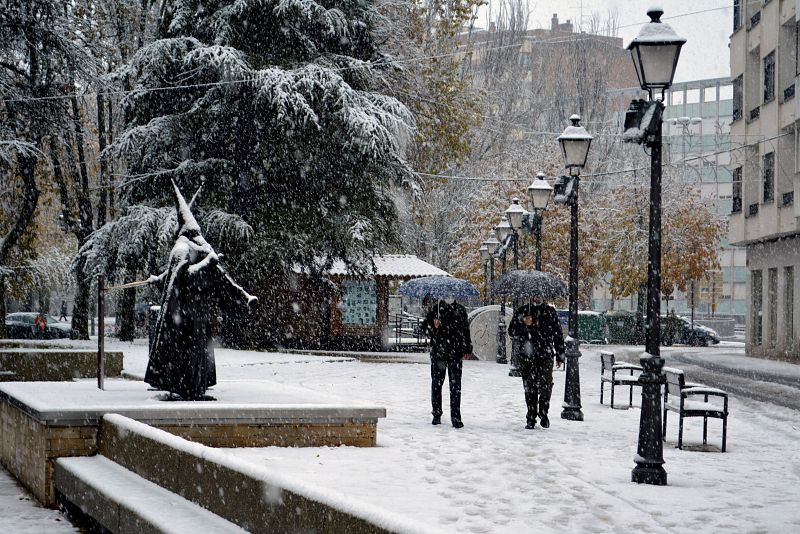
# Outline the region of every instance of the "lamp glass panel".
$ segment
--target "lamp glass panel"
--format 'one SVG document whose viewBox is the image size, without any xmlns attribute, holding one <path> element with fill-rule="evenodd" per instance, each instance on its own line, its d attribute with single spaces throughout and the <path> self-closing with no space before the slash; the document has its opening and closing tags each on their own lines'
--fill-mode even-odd
<svg viewBox="0 0 800 534">
<path fill-rule="evenodd" d="M 500 243 L 504 243 L 511 231 L 511 228 L 508 226 L 502 226 L 498 225 L 494 230 L 497 238 Z"/>
<path fill-rule="evenodd" d="M 539 185 L 535 183 L 529 186 L 528 190 L 530 197 L 533 210 L 542 209 L 546 209 L 549 203 L 552 191 L 552 187 L 543 180 L 540 181 L 544 182 L 548 187 L 536 186 Z"/>
<path fill-rule="evenodd" d="M 518 209 L 514 207 L 519 205 L 512 205 L 505 213 L 508 220 L 512 228 L 517 229 L 521 228 L 524 211 L 522 208 Z"/>
<path fill-rule="evenodd" d="M 642 75 L 640 81 L 644 87 L 669 87 L 672 83 L 677 60 L 681 45 L 677 44 L 654 44 L 650 45 L 640 44 L 638 48 L 641 63 Z"/>
<path fill-rule="evenodd" d="M 591 141 L 590 139 L 562 139 L 562 149 L 565 160 L 565 165 L 567 168 L 574 167 L 584 167 L 585 165 Z"/>
</svg>

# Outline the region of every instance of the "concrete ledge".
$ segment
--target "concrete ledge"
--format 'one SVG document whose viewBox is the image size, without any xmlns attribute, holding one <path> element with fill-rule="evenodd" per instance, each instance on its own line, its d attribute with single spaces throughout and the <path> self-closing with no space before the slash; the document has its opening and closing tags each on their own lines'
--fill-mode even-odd
<svg viewBox="0 0 800 534">
<path fill-rule="evenodd" d="M 77 349 L 20 347 L 0 349 L 0 371 L 14 373 L 8 377 L 0 373 L 0 380 L 27 381 L 66 381 L 83 378 L 97 378 L 97 352 Z M 105 352 L 105 377 L 118 377 L 122 374 L 123 358 L 123 353 L 118 351 Z"/>
<path fill-rule="evenodd" d="M 115 533 L 162 533 L 168 525 L 170 532 L 178 532 L 211 534 L 244 533 L 243 529 L 203 508 L 143 478 L 102 456 L 81 458 L 62 458 L 57 460 L 55 468 L 55 483 L 60 502 L 69 510 L 73 506 L 104 528 Z"/>
<path fill-rule="evenodd" d="M 390 532 L 427 532 L 428 528 L 387 511 L 363 503 L 353 502 L 329 492 L 323 492 L 274 474 L 261 466 L 248 464 L 221 451 L 187 441 L 163 431 L 115 414 L 105 415 L 100 428 L 99 452 L 129 470 L 187 499 L 251 532 L 260 533 L 274 532 L 289 533 L 328 532 L 359 534 Z"/>
<path fill-rule="evenodd" d="M 265 381 L 251 382 L 224 382 L 215 386 L 214 393 L 219 400 L 214 402 L 161 401 L 165 393 L 149 390 L 145 383 L 122 380 L 106 380 L 104 390 L 98 390 L 94 379 L 72 382 L 0 382 L 0 462 L 45 505 L 55 506 L 53 487 L 54 460 L 66 456 L 89 456 L 97 453 L 98 430 L 103 416 L 108 413 L 119 413 L 170 432 L 189 440 L 215 447 L 292 446 L 333 446 L 344 445 L 365 447 L 377 445 L 377 420 L 386 416 L 385 408 L 356 404 L 333 404 L 331 398 L 308 390 Z M 153 451 L 153 458 L 159 458 L 159 452 Z"/>
</svg>

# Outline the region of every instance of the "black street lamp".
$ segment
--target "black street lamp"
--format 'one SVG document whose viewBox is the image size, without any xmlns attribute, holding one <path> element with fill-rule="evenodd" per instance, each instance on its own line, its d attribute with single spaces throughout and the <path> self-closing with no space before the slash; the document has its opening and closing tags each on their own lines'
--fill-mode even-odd
<svg viewBox="0 0 800 534">
<path fill-rule="evenodd" d="M 514 197 L 510 206 L 505 211 L 505 215 L 512 230 L 514 261 L 514 268 L 519 270 L 518 250 L 519 234 L 520 230 L 524 230 L 535 235 L 536 239 L 536 269 L 541 271 L 541 228 L 542 212 L 546 209 L 553 188 L 544 180 L 544 174 L 539 172 L 538 177 L 528 188 L 530 198 L 533 211 L 529 212 L 522 207 L 518 197 Z M 521 376 L 518 369 L 518 358 L 520 346 L 516 341 L 512 345 L 511 363 L 508 376 L 517 377 Z M 519 305 L 518 299 L 514 298 L 512 306 L 515 312 Z"/>
<path fill-rule="evenodd" d="M 557 184 L 555 201 L 567 204 L 571 206 L 569 300 L 569 334 L 566 341 L 565 359 L 566 364 L 565 390 L 561 418 L 576 421 L 583 421 L 584 417 L 581 409 L 579 363 L 581 355 L 579 346 L 578 305 L 578 191 L 580 170 L 585 166 L 592 138 L 585 128 L 579 125 L 580 119 L 579 115 L 573 115 L 569 118 L 573 125 L 567 127 L 558 138 L 564 158 L 565 165 L 571 176 L 561 178 Z"/>
<path fill-rule="evenodd" d="M 662 119 L 664 91 L 672 84 L 681 48 L 687 39 L 678 36 L 670 26 L 661 22 L 662 10 L 653 8 L 647 13 L 652 21 L 642 27 L 638 35 L 628 46 L 642 88 L 648 91 L 649 101 L 633 101 L 626 117 L 626 135 L 629 131 L 633 134 L 624 136 L 626 141 L 644 142 L 651 150 L 651 168 L 649 237 L 645 351 L 640 360 L 643 370 L 639 378 L 642 394 L 637 454 L 634 459 L 637 465 L 632 470 L 632 482 L 666 486 L 667 474 L 664 468 L 662 434 L 661 386 L 664 382 L 663 369 L 664 361 L 660 356 L 661 233 L 661 181 Z M 652 91 L 661 89 L 661 100 L 655 100 Z"/>
<path fill-rule="evenodd" d="M 501 259 L 501 274 L 505 274 L 506 270 L 506 255 L 508 247 L 511 243 L 513 237 L 511 228 L 505 216 L 502 216 L 500 223 L 494 228 L 495 236 L 500 244 L 495 255 Z M 508 363 L 506 352 L 506 335 L 505 312 L 505 298 L 501 296 L 500 301 L 500 308 L 498 316 L 498 323 L 497 338 L 498 350 L 495 363 L 504 364 Z"/>
<path fill-rule="evenodd" d="M 488 299 L 489 291 L 489 260 L 490 256 L 486 245 L 482 244 L 479 250 L 480 256 L 483 264 L 484 270 L 484 285 L 483 302 L 483 306 L 488 306 L 489 297 Z"/>
<path fill-rule="evenodd" d="M 546 210 L 552 195 L 553 188 L 545 179 L 545 175 L 539 172 L 535 181 L 528 187 L 528 191 L 531 202 L 532 212 L 529 216 L 529 220 L 532 227 L 535 238 L 535 269 L 541 272 L 541 236 L 543 213 Z"/>
<path fill-rule="evenodd" d="M 485 276 L 485 282 L 484 305 L 490 304 L 488 305 L 494 304 L 493 290 L 492 288 L 494 281 L 494 263 L 495 255 L 500 244 L 493 236 L 491 236 L 483 242 L 479 250 L 485 269 L 485 274 L 488 268 L 488 276 Z"/>
</svg>

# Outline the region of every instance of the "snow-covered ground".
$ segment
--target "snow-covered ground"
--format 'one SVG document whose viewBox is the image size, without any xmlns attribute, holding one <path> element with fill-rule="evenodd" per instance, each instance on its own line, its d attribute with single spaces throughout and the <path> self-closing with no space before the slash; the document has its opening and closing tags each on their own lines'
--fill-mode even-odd
<svg viewBox="0 0 800 534">
<path fill-rule="evenodd" d="M 508 377 L 508 367 L 481 361 L 464 361 L 462 413 L 466 427 L 456 431 L 445 417 L 443 426 L 430 426 L 429 369 L 424 355 L 405 357 L 407 363 L 217 349 L 217 372 L 220 381 L 251 381 L 259 378 L 305 387 L 318 393 L 385 406 L 389 415 L 378 424 L 378 447 L 228 449 L 227 453 L 307 484 L 398 513 L 446 532 L 624 532 L 636 530 L 651 532 L 800 532 L 800 509 L 797 504 L 800 470 L 798 412 L 737 396 L 731 396 L 727 453 L 677 450 L 677 419 L 671 414 L 664 452 L 669 485 L 663 488 L 630 483 L 639 425 L 639 409 L 615 410 L 599 405 L 599 347 L 582 346 L 581 379 L 584 423 L 559 419 L 565 372 L 556 372 L 550 429 L 525 430 L 524 399 L 520 380 Z M 723 364 L 775 372 L 777 364 L 790 372 L 798 367 L 743 358 L 739 344 L 727 343 L 717 347 L 684 351 L 677 347 L 664 352 L 669 366 L 670 355 L 716 359 Z M 146 363 L 146 343 L 124 344 L 110 341 L 107 349 L 124 349 L 126 372 L 142 376 Z M 686 421 L 685 444 L 701 444 L 702 421 Z M 5 513 L 6 497 L 0 497 L 0 525 L 10 520 L 16 532 L 17 512 Z M 721 425 L 719 420 L 710 420 L 709 443 L 719 446 Z M 42 528 L 53 518 L 42 509 Z M 618 399 L 624 399 L 623 390 L 618 389 Z"/>
<path fill-rule="evenodd" d="M 39 505 L 33 496 L 20 486 L 9 472 L 0 467 L 0 529 L 3 533 L 24 534 L 54 534 L 79 532 L 59 511 L 46 509 Z"/>
</svg>

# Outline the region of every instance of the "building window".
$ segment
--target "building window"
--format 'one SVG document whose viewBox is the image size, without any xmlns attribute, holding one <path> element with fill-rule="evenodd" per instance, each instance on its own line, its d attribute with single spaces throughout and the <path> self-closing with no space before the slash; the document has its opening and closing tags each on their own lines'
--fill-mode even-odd
<svg viewBox="0 0 800 534">
<path fill-rule="evenodd" d="M 762 280 L 762 273 L 759 269 L 751 272 L 751 294 L 752 300 L 751 304 L 752 316 L 751 335 L 753 345 L 760 346 L 762 343 L 762 295 L 763 291 Z"/>
<path fill-rule="evenodd" d="M 778 272 L 777 268 L 770 268 L 768 272 L 768 343 L 770 347 L 775 347 L 777 339 L 777 301 L 778 279 Z"/>
<path fill-rule="evenodd" d="M 741 213 L 742 209 L 742 166 L 737 168 L 733 169 L 732 200 L 732 208 L 731 213 Z"/>
<path fill-rule="evenodd" d="M 732 119 L 733 121 L 740 120 L 743 114 L 743 76 L 741 75 L 733 80 L 733 104 Z"/>
<path fill-rule="evenodd" d="M 800 22 L 797 22 L 795 26 L 795 52 L 794 56 L 795 64 L 795 76 L 800 75 Z"/>
<path fill-rule="evenodd" d="M 763 160 L 763 202 L 766 203 L 774 201 L 774 173 L 775 159 L 774 152 L 769 153 L 764 155 Z"/>
<path fill-rule="evenodd" d="M 734 0 L 733 5 L 733 32 L 737 31 L 741 26 L 741 0 Z"/>
<path fill-rule="evenodd" d="M 774 99 L 775 77 L 775 52 L 771 51 L 764 59 L 764 104 Z"/>
<path fill-rule="evenodd" d="M 789 349 L 793 348 L 794 332 L 794 270 L 793 266 L 789 266 L 784 269 L 785 284 L 784 301 L 784 318 L 783 316 L 785 346 Z"/>
</svg>

